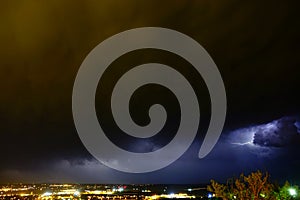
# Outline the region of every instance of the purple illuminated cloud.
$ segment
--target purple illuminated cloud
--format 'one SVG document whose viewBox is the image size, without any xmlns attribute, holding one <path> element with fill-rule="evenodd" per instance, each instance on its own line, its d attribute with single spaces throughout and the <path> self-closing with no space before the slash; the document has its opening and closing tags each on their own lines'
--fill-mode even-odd
<svg viewBox="0 0 300 200">
<path fill-rule="evenodd" d="M 289 117 L 284 117 L 277 120 L 272 121 L 266 124 L 257 125 L 246 128 L 236 130 L 230 133 L 229 137 L 232 144 L 239 145 L 251 145 L 265 147 L 282 147 L 300 144 L 300 139 L 299 128 L 300 122 L 295 119 L 297 118 Z"/>
<path fill-rule="evenodd" d="M 257 127 L 257 131 L 255 132 L 254 137 L 253 143 L 261 146 L 282 147 L 297 144 L 300 142 L 299 137 L 300 137 L 296 124 L 296 119 L 289 117 L 285 117 L 278 120 L 275 120 L 265 125 L 259 126 Z"/>
</svg>

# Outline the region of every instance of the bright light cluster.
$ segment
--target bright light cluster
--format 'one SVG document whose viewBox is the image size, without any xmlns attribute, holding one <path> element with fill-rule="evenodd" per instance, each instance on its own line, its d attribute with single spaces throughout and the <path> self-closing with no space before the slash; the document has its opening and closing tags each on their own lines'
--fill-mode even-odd
<svg viewBox="0 0 300 200">
<path fill-rule="evenodd" d="M 191 196 L 187 194 L 183 193 L 176 194 L 172 193 L 170 194 L 154 195 L 149 197 L 148 199 L 150 199 L 154 200 L 162 198 L 172 199 L 176 198 L 174 199 L 192 199 L 196 198 L 195 196 Z"/>
<path fill-rule="evenodd" d="M 290 195 L 294 197 L 297 196 L 297 192 L 296 189 L 292 188 L 289 188 L 288 190 Z"/>
</svg>

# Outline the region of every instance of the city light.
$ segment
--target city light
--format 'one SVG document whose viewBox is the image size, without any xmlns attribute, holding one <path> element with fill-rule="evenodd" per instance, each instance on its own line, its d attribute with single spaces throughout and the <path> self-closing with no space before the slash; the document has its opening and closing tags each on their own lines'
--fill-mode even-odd
<svg viewBox="0 0 300 200">
<path fill-rule="evenodd" d="M 213 196 L 210 192 L 208 195 L 208 198 L 212 198 Z"/>
<path fill-rule="evenodd" d="M 74 196 L 80 196 L 80 192 L 79 191 L 75 191 L 74 194 Z"/>
<path fill-rule="evenodd" d="M 153 200 L 162 198 L 163 199 L 192 199 L 196 198 L 195 196 L 191 196 L 184 193 L 174 194 L 176 193 L 170 193 L 170 194 L 154 195 L 148 198 L 145 199 L 151 199 Z"/>
<path fill-rule="evenodd" d="M 50 192 L 45 192 L 42 196 L 44 197 L 51 196 L 53 194 Z"/>
</svg>

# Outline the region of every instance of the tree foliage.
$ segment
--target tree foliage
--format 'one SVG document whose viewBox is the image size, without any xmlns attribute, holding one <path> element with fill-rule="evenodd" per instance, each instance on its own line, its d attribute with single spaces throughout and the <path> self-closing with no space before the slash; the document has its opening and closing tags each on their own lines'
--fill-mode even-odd
<svg viewBox="0 0 300 200">
<path fill-rule="evenodd" d="M 213 192 L 215 196 L 223 199 L 224 200 L 238 199 L 241 200 L 277 200 L 277 194 L 275 191 L 275 187 L 269 180 L 269 173 L 264 173 L 257 171 L 258 172 L 253 172 L 246 177 L 243 173 L 237 178 L 229 179 L 226 184 L 221 184 L 211 179 L 211 185 L 208 186 L 208 191 Z"/>
</svg>

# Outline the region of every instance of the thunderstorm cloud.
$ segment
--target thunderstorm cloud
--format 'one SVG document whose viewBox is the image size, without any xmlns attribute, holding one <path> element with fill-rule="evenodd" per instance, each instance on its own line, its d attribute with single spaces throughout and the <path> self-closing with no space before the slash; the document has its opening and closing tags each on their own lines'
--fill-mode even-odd
<svg viewBox="0 0 300 200">
<path fill-rule="evenodd" d="M 296 123 L 296 119 L 294 119 L 289 117 L 285 117 L 278 120 L 276 120 L 263 126 L 259 126 L 257 131 L 254 134 L 254 138 L 253 143 L 261 146 L 265 146 L 282 147 L 296 144 L 300 144 L 300 135 L 297 129 Z"/>
</svg>

